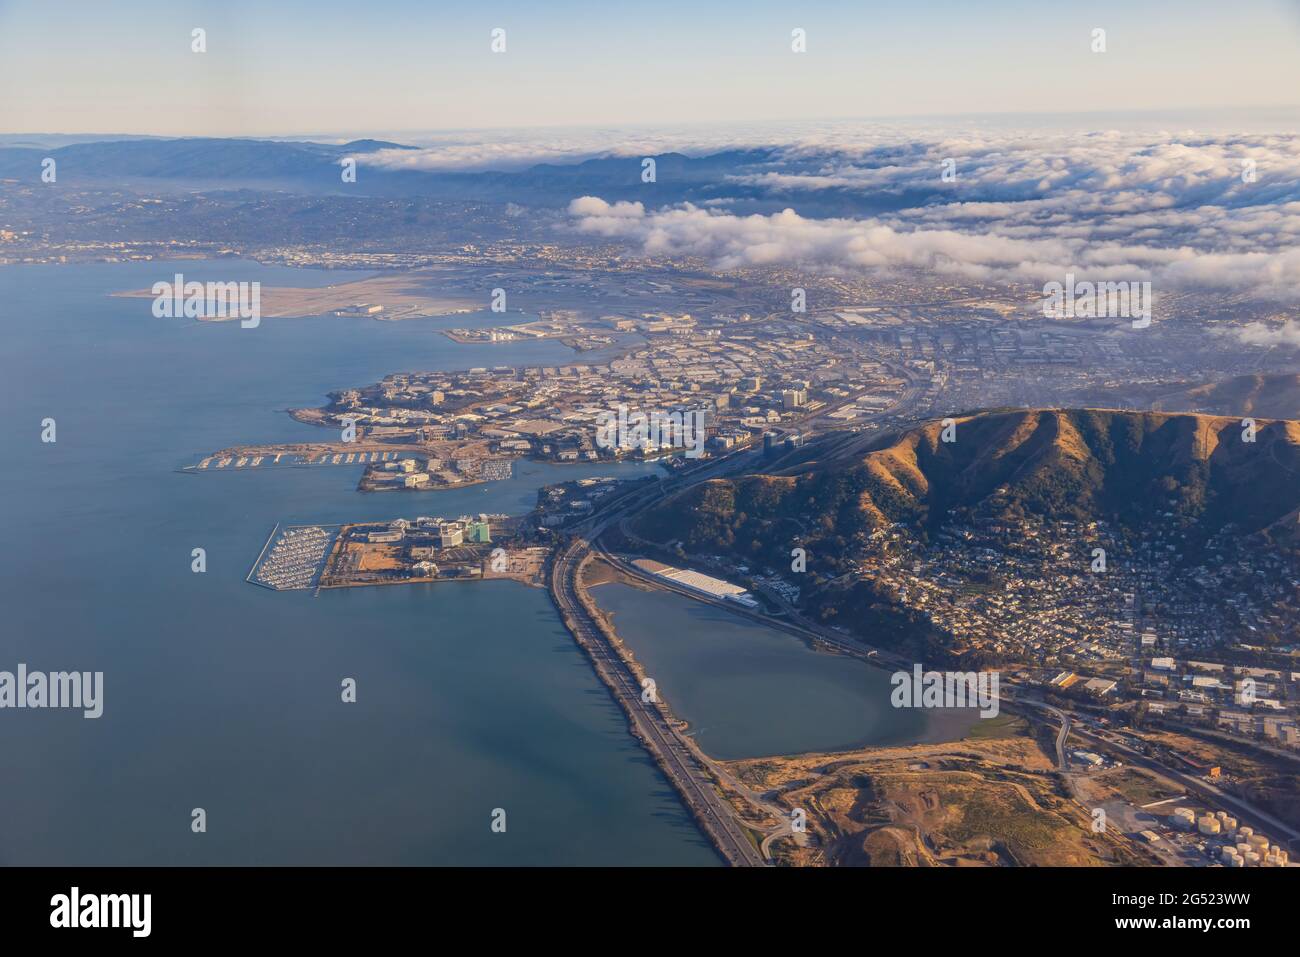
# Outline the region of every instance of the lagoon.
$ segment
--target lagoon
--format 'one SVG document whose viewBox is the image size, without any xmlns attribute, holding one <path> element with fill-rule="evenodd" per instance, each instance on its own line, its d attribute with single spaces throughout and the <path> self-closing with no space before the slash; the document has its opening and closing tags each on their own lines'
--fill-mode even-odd
<svg viewBox="0 0 1300 957">
<path fill-rule="evenodd" d="M 890 673 L 865 661 L 814 650 L 794 636 L 678 594 L 610 581 L 592 588 L 598 607 L 612 614 L 615 629 L 643 666 L 677 716 L 687 721 L 704 752 L 724 760 L 960 739 L 978 717 L 972 710 L 930 711 L 892 707 Z"/>
</svg>

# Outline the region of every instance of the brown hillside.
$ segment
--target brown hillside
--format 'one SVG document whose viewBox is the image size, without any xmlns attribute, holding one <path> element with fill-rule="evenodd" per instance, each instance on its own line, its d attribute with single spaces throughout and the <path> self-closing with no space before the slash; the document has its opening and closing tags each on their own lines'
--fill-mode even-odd
<svg viewBox="0 0 1300 957">
<path fill-rule="evenodd" d="M 955 441 L 943 442 L 943 423 L 931 422 L 901 434 L 878 439 L 852 462 L 816 464 L 797 476 L 751 476 L 710 482 L 684 492 L 673 508 L 661 508 L 641 524 L 648 537 L 681 540 L 702 550 L 738 544 L 761 532 L 763 524 L 784 519 L 797 520 L 805 529 L 847 536 L 892 522 L 917 522 L 930 527 L 941 526 L 953 511 L 975 509 L 1012 518 L 1026 514 L 1083 521 L 1107 520 L 1135 526 L 1154 521 L 1198 527 L 1207 537 L 1231 522 L 1248 534 L 1268 529 L 1293 536 L 1300 508 L 1300 422 L 1258 420 L 1255 442 L 1244 442 L 1239 417 L 1085 409 L 1081 410 L 1018 410 L 983 413 L 955 418 Z"/>
</svg>

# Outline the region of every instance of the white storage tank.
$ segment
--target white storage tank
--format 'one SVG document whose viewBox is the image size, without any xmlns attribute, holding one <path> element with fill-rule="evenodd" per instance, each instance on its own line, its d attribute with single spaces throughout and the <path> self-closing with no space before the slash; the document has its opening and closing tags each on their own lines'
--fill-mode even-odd
<svg viewBox="0 0 1300 957">
<path fill-rule="evenodd" d="M 1215 835 L 1219 833 L 1221 829 L 1220 821 L 1216 818 L 1208 814 L 1199 819 L 1198 824 L 1198 829 L 1201 834 L 1208 835 Z"/>
</svg>

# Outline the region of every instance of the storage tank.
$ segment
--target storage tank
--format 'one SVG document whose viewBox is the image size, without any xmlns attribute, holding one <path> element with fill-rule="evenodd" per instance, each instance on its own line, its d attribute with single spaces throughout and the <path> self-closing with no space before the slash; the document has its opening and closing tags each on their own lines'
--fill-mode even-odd
<svg viewBox="0 0 1300 957">
<path fill-rule="evenodd" d="M 1198 829 L 1201 834 L 1208 835 L 1215 835 L 1219 833 L 1221 829 L 1220 821 L 1216 818 L 1208 814 L 1199 819 L 1198 824 Z"/>
<path fill-rule="evenodd" d="M 1254 851 L 1248 851 L 1243 855 L 1247 866 L 1257 866 L 1260 864 L 1261 858 L 1259 854 Z"/>
<path fill-rule="evenodd" d="M 1247 842 L 1251 845 L 1252 850 L 1262 853 L 1266 851 L 1270 843 L 1266 835 L 1259 834 L 1252 834 Z"/>
<path fill-rule="evenodd" d="M 1227 863 L 1234 858 L 1239 856 L 1236 848 L 1229 846 L 1224 846 L 1221 850 L 1220 857 L 1223 862 Z"/>
<path fill-rule="evenodd" d="M 1223 864 L 1228 867 L 1240 867 L 1244 866 L 1244 860 L 1241 855 L 1235 854 L 1225 855 L 1222 861 Z"/>
<path fill-rule="evenodd" d="M 1243 826 L 1237 830 L 1237 836 L 1238 840 L 1243 842 L 1248 841 L 1253 834 L 1253 829 L 1247 826 Z"/>
<path fill-rule="evenodd" d="M 1195 825 L 1195 816 L 1193 810 L 1183 807 L 1175 809 L 1170 823 L 1175 827 L 1190 831 Z"/>
</svg>

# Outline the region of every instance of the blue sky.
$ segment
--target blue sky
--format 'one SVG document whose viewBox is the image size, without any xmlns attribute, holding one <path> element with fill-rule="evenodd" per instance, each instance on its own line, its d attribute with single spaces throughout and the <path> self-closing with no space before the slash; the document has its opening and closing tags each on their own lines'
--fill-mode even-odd
<svg viewBox="0 0 1300 957">
<path fill-rule="evenodd" d="M 1113 113 L 1126 110 L 1219 110 L 1246 117 L 1258 107 L 1295 106 L 1300 100 L 1300 5 L 1294 0 L 1067 2 L 765 2 L 544 3 L 342 2 L 76 2 L 0 2 L 0 132 L 104 132 L 221 135 L 365 134 L 447 129 L 598 125 L 636 126 L 993 113 Z M 208 53 L 190 53 L 191 28 L 207 29 Z M 1093 27 L 1107 30 L 1107 53 L 1094 55 L 1089 47 Z M 790 34 L 795 26 L 807 30 L 808 52 L 791 53 Z M 506 29 L 507 53 L 489 52 L 490 30 Z"/>
</svg>

